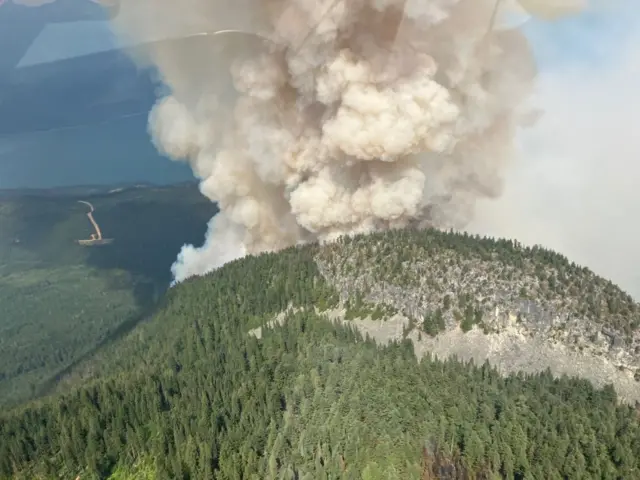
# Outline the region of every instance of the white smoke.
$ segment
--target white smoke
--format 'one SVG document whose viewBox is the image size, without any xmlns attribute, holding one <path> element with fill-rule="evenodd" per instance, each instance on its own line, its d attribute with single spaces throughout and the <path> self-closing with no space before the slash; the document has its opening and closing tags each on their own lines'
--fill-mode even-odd
<svg viewBox="0 0 640 480">
<path fill-rule="evenodd" d="M 150 115 L 150 130 L 158 149 L 175 159 L 188 161 L 201 181 L 201 191 L 219 205 L 221 212 L 210 223 L 205 244 L 199 248 L 185 246 L 172 270 L 177 281 L 206 272 L 242 255 L 278 249 L 310 240 L 328 241 L 340 235 L 409 226 L 464 227 L 473 219 L 476 202 L 501 196 L 505 168 L 515 159 L 514 140 L 519 122 L 526 120 L 526 104 L 537 71 L 526 39 L 518 30 L 491 30 L 496 0 L 261 0 L 248 5 L 201 0 L 183 2 L 140 0 L 123 6 L 118 28 L 129 36 L 152 39 L 157 31 L 185 35 L 237 26 L 262 33 L 270 41 L 261 43 L 238 34 L 218 36 L 219 40 L 191 42 L 189 49 L 150 48 L 146 58 L 156 64 L 173 94 L 160 100 Z M 238 53 L 252 47 L 253 56 L 236 54 L 229 63 L 233 85 L 240 95 L 232 100 L 223 80 L 227 74 L 216 59 L 220 41 Z"/>
</svg>

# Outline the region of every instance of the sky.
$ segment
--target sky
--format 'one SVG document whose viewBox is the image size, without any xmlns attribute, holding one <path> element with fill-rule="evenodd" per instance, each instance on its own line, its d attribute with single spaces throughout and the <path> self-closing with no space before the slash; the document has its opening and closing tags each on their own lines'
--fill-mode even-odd
<svg viewBox="0 0 640 480">
<path fill-rule="evenodd" d="M 563 253 L 573 260 L 616 282 L 640 300 L 640 225 L 637 221 L 640 216 L 640 97 L 640 10 L 637 3 L 612 0 L 609 10 L 587 12 L 580 17 L 557 24 L 531 24 L 526 27 L 541 64 L 537 103 L 545 112 L 538 124 L 520 137 L 520 158 L 516 159 L 505 180 L 505 190 L 498 199 L 479 206 L 479 213 L 472 228 L 479 233 L 515 238 L 526 244 L 541 244 Z"/>
<path fill-rule="evenodd" d="M 523 27 L 532 44 L 539 66 L 537 105 L 545 112 L 541 122 L 518 139 L 522 153 L 506 176 L 504 193 L 499 199 L 479 205 L 478 217 L 470 229 L 479 233 L 516 238 L 528 244 L 539 243 L 559 251 L 620 284 L 640 298 L 640 249 L 635 248 L 640 236 L 640 194 L 637 187 L 640 180 L 640 112 L 640 97 L 636 91 L 640 74 L 640 27 L 640 9 L 635 0 L 601 0 L 606 7 L 589 9 L 574 17 L 556 22 L 530 21 Z M 157 155 L 148 135 L 146 112 L 115 122 L 61 132 L 0 137 L 0 188 L 34 187 L 142 181 L 168 183 L 192 178 L 189 168 Z M 44 27 L 20 62 L 26 66 L 65 57 L 112 49 L 118 42 L 104 21 L 57 22 Z M 5 0 L 0 7 L 0 61 L 10 28 L 25 30 L 20 22 L 6 20 L 11 0 Z M 91 0 L 57 0 L 61 2 L 87 2 Z"/>
</svg>

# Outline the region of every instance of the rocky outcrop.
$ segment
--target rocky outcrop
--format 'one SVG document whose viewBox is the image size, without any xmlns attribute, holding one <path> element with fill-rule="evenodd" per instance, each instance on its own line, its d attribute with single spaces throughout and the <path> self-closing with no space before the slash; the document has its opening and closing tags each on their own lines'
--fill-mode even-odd
<svg viewBox="0 0 640 480">
<path fill-rule="evenodd" d="M 319 247 L 314 254 L 317 267 L 324 279 L 336 289 L 340 298 L 338 308 L 325 313 L 335 320 L 354 322 L 362 332 L 381 342 L 404 338 L 412 339 L 419 357 L 429 353 L 442 357 L 454 356 L 479 363 L 487 361 L 505 373 L 522 371 L 532 373 L 550 369 L 554 374 L 583 377 L 600 387 L 612 382 L 622 399 L 640 401 L 640 304 L 611 282 L 555 253 L 540 247 L 526 247 L 514 241 L 489 239 L 433 230 L 399 230 L 346 238 Z"/>
<path fill-rule="evenodd" d="M 385 342 L 403 336 L 411 338 L 419 356 L 431 353 L 441 358 L 453 356 L 478 363 L 487 361 L 504 373 L 522 372 L 533 373 L 550 369 L 554 374 L 583 377 L 600 387 L 612 382 L 621 397 L 628 401 L 640 401 L 640 331 L 636 330 L 628 333 L 597 320 L 577 315 L 575 311 L 555 299 L 523 298 L 523 294 L 527 289 L 525 280 L 509 285 L 481 274 L 476 277 L 455 278 L 455 274 L 441 275 L 439 285 L 435 285 L 425 271 L 426 265 L 405 265 L 422 279 L 419 286 L 398 285 L 381 278 L 372 278 L 365 270 L 348 274 L 319 258 L 318 267 L 325 278 L 338 289 L 343 304 L 358 294 L 369 304 L 384 304 L 394 307 L 399 314 L 377 322 L 368 318 L 354 320 L 360 330 L 379 341 Z M 437 310 L 441 311 L 446 328 L 433 338 L 421 331 L 422 319 Z M 466 292 L 465 302 L 479 312 L 475 327 L 465 333 L 460 328 L 464 305 L 459 300 Z"/>
<path fill-rule="evenodd" d="M 412 341 L 416 355 L 420 359 L 427 355 L 441 359 L 454 357 L 465 362 L 473 361 L 477 366 L 487 362 L 505 375 L 519 372 L 533 374 L 549 369 L 554 375 L 584 378 L 600 388 L 612 383 L 621 400 L 631 404 L 640 402 L 640 385 L 628 369 L 622 369 L 605 355 L 596 355 L 566 346 L 562 341 L 552 340 L 539 333 L 531 333 L 526 326 L 526 322 L 505 324 L 499 332 L 487 332 L 476 326 L 466 333 L 456 326 L 433 337 L 423 334 L 411 319 L 401 314 L 396 314 L 382 320 L 374 320 L 369 317 L 345 320 L 345 308 L 320 312 L 330 320 L 352 324 L 364 335 L 383 345 L 407 338 Z M 286 318 L 286 312 L 282 312 L 264 326 L 250 330 L 249 334 L 261 339 L 264 328 L 273 328 L 283 324 Z"/>
</svg>

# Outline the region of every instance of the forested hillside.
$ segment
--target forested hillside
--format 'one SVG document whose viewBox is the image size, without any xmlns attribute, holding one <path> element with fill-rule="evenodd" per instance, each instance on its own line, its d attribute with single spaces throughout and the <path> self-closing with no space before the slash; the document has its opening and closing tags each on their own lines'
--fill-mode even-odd
<svg viewBox="0 0 640 480">
<path fill-rule="evenodd" d="M 216 211 L 215 206 L 202 196 L 195 185 L 179 185 L 170 187 L 82 188 L 29 191 L 0 191 L 0 405 L 13 404 L 46 392 L 56 381 L 57 377 L 104 345 L 114 341 L 152 311 L 170 281 L 170 265 L 184 242 L 201 242 L 207 221 Z M 95 217 L 105 237 L 114 239 L 112 244 L 99 247 L 81 247 L 75 241 L 88 238 L 94 230 L 85 213 L 90 209 L 78 200 L 90 201 L 95 208 Z"/>
<path fill-rule="evenodd" d="M 588 381 L 554 377 L 549 373 L 503 376 L 487 365 L 476 366 L 426 357 L 419 363 L 408 340 L 384 347 L 362 337 L 348 324 L 332 324 L 320 311 L 339 309 L 342 293 L 326 280 L 318 265 L 332 269 L 329 254 L 353 243 L 345 240 L 326 249 L 310 246 L 242 259 L 206 276 L 184 282 L 168 292 L 161 309 L 151 321 L 138 325 L 129 335 L 90 363 L 94 379 L 63 393 L 0 414 L 0 477 L 5 478 L 89 478 L 232 479 L 401 478 L 552 479 L 575 478 L 622 479 L 640 478 L 640 426 L 636 409 L 618 404 L 614 388 L 594 389 Z M 410 264 L 413 252 L 385 251 L 385 243 L 393 233 L 370 237 L 381 265 L 398 254 Z M 289 307 L 294 307 L 281 328 L 265 329 L 259 340 L 246 332 L 269 321 Z M 480 252 L 494 247 L 467 239 L 461 242 Z M 433 232 L 418 232 L 426 246 L 441 237 Z M 375 307 L 354 299 L 355 316 Z M 379 275 L 386 276 L 398 268 L 389 263 Z"/>
<path fill-rule="evenodd" d="M 412 339 L 420 352 L 431 351 L 443 356 L 456 355 L 481 362 L 488 360 L 505 372 L 515 372 L 523 368 L 532 373 L 550 368 L 555 373 L 585 377 L 601 387 L 612 381 L 619 394 L 632 403 L 640 399 L 640 306 L 625 292 L 612 283 L 556 253 L 540 247 L 526 247 L 512 240 L 497 240 L 431 230 L 423 231 L 399 230 L 371 236 L 360 236 L 324 246 L 316 258 L 323 274 L 339 291 L 342 299 L 351 309 L 345 313 L 349 319 L 361 314 L 362 305 L 383 305 L 404 315 L 405 336 Z M 370 324 L 367 330 L 382 340 L 381 328 Z"/>
</svg>

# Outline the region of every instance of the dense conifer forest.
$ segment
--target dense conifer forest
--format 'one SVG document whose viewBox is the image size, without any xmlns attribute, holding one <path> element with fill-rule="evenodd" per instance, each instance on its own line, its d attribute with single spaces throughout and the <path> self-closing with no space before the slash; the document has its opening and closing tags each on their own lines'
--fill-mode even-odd
<svg viewBox="0 0 640 480">
<path fill-rule="evenodd" d="M 504 377 L 489 366 L 425 358 L 419 363 L 408 340 L 380 347 L 346 324 L 333 324 L 321 312 L 339 306 L 340 292 L 322 276 L 318 264 L 327 267 L 327 250 L 313 245 L 237 260 L 204 277 L 189 280 L 168 291 L 157 314 L 92 361 L 72 385 L 56 394 L 0 413 L 0 478 L 79 478 L 238 479 L 500 479 L 640 479 L 640 426 L 636 409 L 618 403 L 613 387 L 596 390 L 585 380 L 553 377 L 549 372 Z M 489 257 L 498 252 L 514 264 L 538 261 L 561 265 L 568 278 L 583 271 L 560 257 L 541 251 L 530 256 L 512 244 L 483 241 L 463 236 L 452 236 L 450 241 Z M 355 241 L 384 249 L 388 240 L 393 247 L 379 255 L 381 265 L 395 255 L 410 263 L 411 251 L 396 250 L 398 237 L 430 245 L 445 241 L 442 233 L 427 232 L 398 232 L 337 242 L 331 249 L 345 249 Z M 282 327 L 266 329 L 259 339 L 246 333 L 292 306 Z M 621 310 L 635 308 L 624 294 L 602 282 L 601 287 Z M 621 327 L 633 328 L 635 318 L 614 317 Z M 395 272 L 393 265 L 380 266 L 380 276 Z"/>
</svg>

